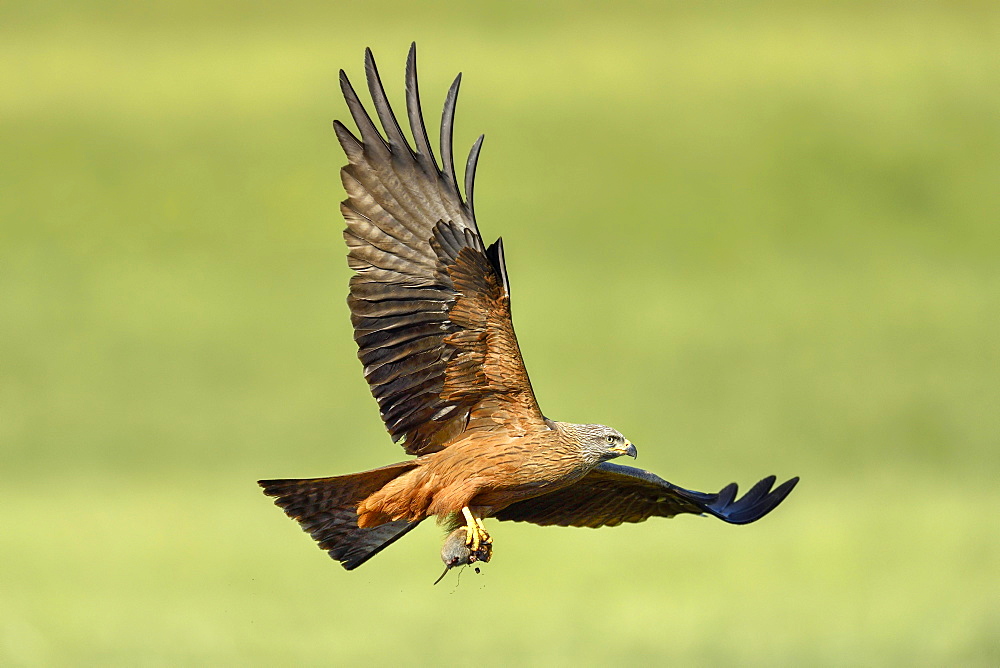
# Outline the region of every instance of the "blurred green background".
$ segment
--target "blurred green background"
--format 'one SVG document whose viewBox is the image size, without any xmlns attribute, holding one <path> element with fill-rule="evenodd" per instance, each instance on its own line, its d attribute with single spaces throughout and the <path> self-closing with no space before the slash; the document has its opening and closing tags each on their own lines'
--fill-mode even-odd
<svg viewBox="0 0 1000 668">
<path fill-rule="evenodd" d="M 467 3 L 106 3 L 8 2 L 0 32 L 0 665 L 365 665 L 380 664 L 989 665 L 1000 664 L 1000 381 L 1000 5 L 990 3 Z M 257 491 L 256 478 L 342 474 L 399 460 L 360 374 L 348 318 L 338 171 L 344 160 L 329 123 L 348 116 L 335 84 L 339 67 L 361 82 L 363 48 L 371 45 L 398 108 L 406 48 L 418 41 L 424 106 L 434 116 L 455 71 L 465 71 L 455 136 L 460 147 L 487 133 L 475 194 L 483 234 L 505 236 L 517 331 L 541 404 L 554 419 L 613 423 L 639 445 L 640 465 L 684 486 L 713 491 L 734 479 L 747 486 L 770 472 L 804 481 L 779 511 L 746 529 L 690 517 L 597 531 L 494 524 L 494 563 L 434 587 L 441 533 L 431 522 L 352 574 L 341 570 Z"/>
</svg>

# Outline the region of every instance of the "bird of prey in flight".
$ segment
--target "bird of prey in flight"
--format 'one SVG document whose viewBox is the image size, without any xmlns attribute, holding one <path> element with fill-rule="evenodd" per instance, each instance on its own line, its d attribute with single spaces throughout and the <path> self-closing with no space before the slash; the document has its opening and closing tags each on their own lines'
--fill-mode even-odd
<svg viewBox="0 0 1000 668">
<path fill-rule="evenodd" d="M 490 561 L 493 543 L 483 519 L 566 526 L 599 527 L 687 513 L 713 516 L 731 524 L 753 523 L 774 509 L 793 490 L 798 477 L 774 487 L 775 476 L 764 478 L 739 499 L 735 482 L 715 494 L 686 490 L 644 470 L 609 462 L 623 455 L 636 456 L 636 447 L 617 430 L 604 425 L 561 422 L 547 418 L 539 408 L 523 363 L 511 320 L 509 285 L 501 238 L 486 246 L 477 224 L 473 203 L 474 179 L 483 136 L 474 143 L 465 165 L 463 198 L 453 160 L 452 130 L 461 74 L 446 95 L 440 126 L 440 161 L 435 157 L 422 112 L 418 88 L 415 45 L 410 48 L 405 73 L 406 115 L 413 144 L 407 140 L 391 107 L 369 49 L 365 58 L 367 86 L 380 127 L 368 112 L 343 71 L 339 82 L 358 134 L 336 120 L 333 127 L 349 161 L 340 173 L 348 198 L 341 204 L 351 277 L 348 300 L 359 357 L 388 433 L 413 458 L 369 471 L 326 478 L 261 480 L 263 491 L 348 570 L 358 567 L 432 515 L 451 527 L 441 555 L 446 567 Z"/>
</svg>

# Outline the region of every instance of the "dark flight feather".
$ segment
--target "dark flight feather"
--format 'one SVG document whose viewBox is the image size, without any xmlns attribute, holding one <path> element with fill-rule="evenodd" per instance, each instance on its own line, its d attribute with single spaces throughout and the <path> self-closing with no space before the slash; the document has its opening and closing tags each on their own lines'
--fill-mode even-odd
<svg viewBox="0 0 1000 668">
<path fill-rule="evenodd" d="M 456 195 L 458 192 L 458 186 L 455 174 L 453 148 L 453 136 L 454 120 L 458 94 L 462 76 L 460 72 L 454 80 L 447 93 L 442 114 L 440 137 L 443 169 L 443 176 Z"/>
<path fill-rule="evenodd" d="M 649 472 L 636 468 L 606 462 L 600 464 L 580 480 L 557 491 L 513 503 L 494 516 L 501 521 L 521 521 L 544 525 L 595 527 L 616 525 L 627 522 L 640 522 L 654 516 L 671 517 L 681 514 L 709 514 L 731 524 L 747 524 L 762 518 L 783 501 L 799 481 L 793 478 L 772 489 L 776 479 L 772 475 L 757 483 L 742 497 L 734 501 L 737 491 L 735 482 L 715 494 L 697 492 L 679 487 Z"/>
<path fill-rule="evenodd" d="M 453 432 L 456 424 L 468 424 L 468 415 L 484 401 L 491 405 L 516 404 L 518 418 L 541 421 L 510 322 L 507 278 L 500 242 L 487 251 L 476 226 L 472 203 L 476 168 L 482 145 L 482 135 L 474 144 L 466 163 L 464 201 L 454 173 L 452 136 L 460 77 L 452 84 L 445 100 L 441 126 L 442 171 L 435 160 L 424 122 L 417 79 L 415 46 L 411 46 L 405 71 L 406 109 L 414 146 L 410 146 L 395 116 L 370 49 L 365 54 L 366 84 L 382 129 L 381 133 L 345 74 L 341 74 L 341 88 L 360 135 L 360 140 L 338 121 L 333 126 L 350 162 L 341 172 L 348 199 L 341 206 L 347 225 L 344 235 L 349 248 L 348 265 L 358 273 L 352 278 L 348 300 L 365 375 L 390 434 L 408 453 L 422 455 L 441 449 L 447 441 L 435 434 Z"/>
</svg>

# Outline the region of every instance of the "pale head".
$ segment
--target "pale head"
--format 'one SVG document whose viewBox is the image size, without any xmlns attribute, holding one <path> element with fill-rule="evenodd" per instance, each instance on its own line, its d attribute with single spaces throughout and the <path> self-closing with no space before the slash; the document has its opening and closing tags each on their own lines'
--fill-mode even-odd
<svg viewBox="0 0 1000 668">
<path fill-rule="evenodd" d="M 583 450 L 587 460 L 595 464 L 625 455 L 635 458 L 638 454 L 635 446 L 616 429 L 604 425 L 594 424 L 584 424 L 562 423 L 554 423 L 563 431 L 575 438 Z"/>
</svg>

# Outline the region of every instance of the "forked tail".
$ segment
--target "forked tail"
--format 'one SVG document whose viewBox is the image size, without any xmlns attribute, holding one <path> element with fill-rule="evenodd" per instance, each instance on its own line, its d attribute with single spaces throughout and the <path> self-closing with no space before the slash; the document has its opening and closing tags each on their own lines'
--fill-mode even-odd
<svg viewBox="0 0 1000 668">
<path fill-rule="evenodd" d="M 393 479 L 414 467 L 413 462 L 404 462 L 360 473 L 327 478 L 263 480 L 258 482 L 266 495 L 276 497 L 275 503 L 300 524 L 329 555 L 349 570 L 356 568 L 414 528 L 420 521 L 395 520 L 370 528 L 358 528 L 356 509 L 359 503 Z"/>
</svg>

